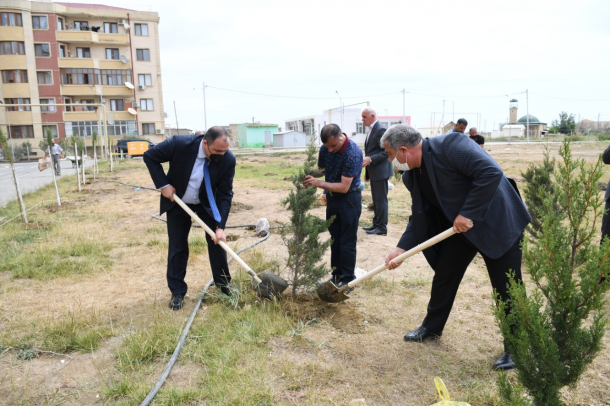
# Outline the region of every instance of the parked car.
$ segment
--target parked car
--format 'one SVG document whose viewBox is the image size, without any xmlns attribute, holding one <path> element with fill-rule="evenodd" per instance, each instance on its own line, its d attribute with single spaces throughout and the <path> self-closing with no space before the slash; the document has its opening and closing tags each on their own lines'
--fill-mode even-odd
<svg viewBox="0 0 610 406">
<path fill-rule="evenodd" d="M 116 153 L 120 154 L 121 152 L 126 155 L 128 153 L 127 144 L 129 142 L 147 142 L 148 144 L 148 148 L 152 148 L 155 144 L 147 140 L 143 139 L 122 139 L 117 141 L 117 145 L 115 145 L 115 150 L 114 148 L 115 153 Z"/>
</svg>

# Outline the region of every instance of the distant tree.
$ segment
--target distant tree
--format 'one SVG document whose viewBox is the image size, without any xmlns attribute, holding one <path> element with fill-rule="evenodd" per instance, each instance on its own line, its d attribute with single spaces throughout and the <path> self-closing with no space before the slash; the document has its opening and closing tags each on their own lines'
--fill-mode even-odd
<svg viewBox="0 0 610 406">
<path fill-rule="evenodd" d="M 317 188 L 305 188 L 302 184 L 305 176 L 317 172 L 317 159 L 316 154 L 317 150 L 314 144 L 315 139 L 313 135 L 307 153 L 307 158 L 301 169 L 291 177 L 294 188 L 287 197 L 281 203 L 288 206 L 290 213 L 290 223 L 285 227 L 281 229 L 282 240 L 288 249 L 287 267 L 289 271 L 293 297 L 300 290 L 313 290 L 317 281 L 330 271 L 324 264 L 320 264 L 323 255 L 332 242 L 329 238 L 325 243 L 320 240 L 320 234 L 326 231 L 334 218 L 325 221 L 314 215 L 308 213 L 317 198 Z"/>
<path fill-rule="evenodd" d="M 559 152 L 562 159 L 554 173 L 556 181 L 555 197 L 541 190 L 539 197 L 543 202 L 540 212 L 541 227 L 540 238 L 533 244 L 526 235 L 523 244 L 523 257 L 534 288 L 526 295 L 524 285 L 511 277 L 509 282 L 510 302 L 510 314 L 504 313 L 509 303 L 500 300 L 495 314 L 506 344 L 515 360 L 518 384 L 511 383 L 503 373 L 499 378 L 499 389 L 507 405 L 559 406 L 563 404 L 560 389 L 566 386 L 574 386 L 590 364 L 600 352 L 606 324 L 606 293 L 610 288 L 610 280 L 606 277 L 610 271 L 610 239 L 605 239 L 600 248 L 598 237 L 599 224 L 603 213 L 603 199 L 596 185 L 602 175 L 601 156 L 593 167 L 586 167 L 584 159 L 572 159 L 569 140 L 564 142 Z M 522 397 L 523 391 L 527 392 L 531 400 Z M 560 212 L 555 209 L 556 202 L 563 208 Z"/>
<path fill-rule="evenodd" d="M 550 132 L 555 133 L 569 134 L 575 131 L 576 127 L 575 119 L 573 114 L 569 114 L 565 112 L 561 112 L 559 115 L 559 120 L 554 120 L 551 127 Z"/>
</svg>

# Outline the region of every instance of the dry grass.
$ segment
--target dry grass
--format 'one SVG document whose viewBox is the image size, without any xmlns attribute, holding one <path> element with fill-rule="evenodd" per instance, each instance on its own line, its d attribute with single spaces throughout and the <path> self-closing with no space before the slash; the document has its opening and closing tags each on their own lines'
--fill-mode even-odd
<svg viewBox="0 0 610 406">
<path fill-rule="evenodd" d="M 65 196 L 61 209 L 55 206 L 51 187 L 25 197 L 27 207 L 47 198 L 50 202 L 31 211 L 29 227 L 16 222 L 0 229 L 0 398 L 4 404 L 139 404 L 160 375 L 202 287 L 211 277 L 202 230 L 193 229 L 187 279 L 190 289 L 183 312 L 168 311 L 165 268 L 167 240 L 165 224 L 151 217 L 158 209 L 158 194 L 107 182 L 95 182 Z M 502 350 L 500 336 L 491 311 L 490 285 L 482 259 L 475 258 L 463 282 L 442 340 L 420 344 L 404 343 L 401 335 L 419 325 L 425 314 L 432 272 L 420 254 L 395 271 L 389 271 L 358 287 L 344 304 L 327 304 L 307 297 L 287 298 L 280 303 L 260 301 L 249 287 L 250 278 L 234 264 L 231 269 L 240 292 L 234 304 L 211 291 L 193 325 L 180 358 L 154 404 L 256 404 L 343 405 L 355 398 L 365 398 L 368 404 L 430 405 L 438 400 L 432 378 L 442 376 L 453 398 L 476 405 L 499 405 L 495 373 L 489 367 Z M 273 225 L 286 221 L 287 212 L 277 203 L 292 186 L 285 178 L 302 163 L 305 155 L 239 157 L 235 188 L 236 212 L 231 214 L 229 224 L 249 224 L 258 216 L 267 216 Z M 388 237 L 359 236 L 358 264 L 368 269 L 378 265 L 397 240 L 408 220 L 408 192 L 398 182 L 390 197 L 390 221 Z M 565 402 L 570 405 L 603 404 L 610 381 L 610 352 L 606 347 L 576 388 L 564 391 Z M 518 178 L 530 162 L 541 162 L 543 145 L 509 146 L 486 146 L 508 174 Z M 256 270 L 282 271 L 286 253 L 280 239 L 274 235 L 267 241 L 242 254 L 245 261 Z M 101 173 L 102 178 L 143 186 L 153 186 L 140 159 L 117 163 L 115 173 Z M 575 145 L 574 155 L 592 162 L 605 144 Z M 236 240 L 230 244 L 236 250 L 256 240 L 251 231 L 231 229 Z M 19 213 L 15 203 L 0 210 L 0 216 L 10 217 Z M 72 178 L 61 178 L 62 194 L 74 187 Z M 364 210 L 361 221 L 367 225 L 373 213 Z M 35 352 L 43 349 L 72 357 Z M 323 216 L 324 207 L 314 211 Z"/>
</svg>

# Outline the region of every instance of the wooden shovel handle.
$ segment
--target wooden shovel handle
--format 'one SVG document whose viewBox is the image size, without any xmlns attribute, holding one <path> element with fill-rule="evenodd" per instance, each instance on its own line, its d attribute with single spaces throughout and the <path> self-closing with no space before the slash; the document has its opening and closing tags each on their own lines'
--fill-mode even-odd
<svg viewBox="0 0 610 406">
<path fill-rule="evenodd" d="M 392 261 L 401 262 L 410 257 L 449 237 L 455 234 L 453 227 L 445 231 L 407 251 L 392 259 Z M 368 279 L 369 279 L 387 269 L 387 265 L 384 263 L 358 278 L 350 282 L 338 290 L 344 291 L 355 286 Z"/>
<path fill-rule="evenodd" d="M 219 245 L 236 261 L 243 267 L 258 284 L 262 283 L 261 279 L 257 275 L 225 242 L 219 241 Z M 212 238 L 216 238 L 215 233 L 201 220 L 197 214 L 192 211 L 175 193 L 173 197 L 175 201 L 191 216 L 193 220 L 203 228 Z"/>
</svg>

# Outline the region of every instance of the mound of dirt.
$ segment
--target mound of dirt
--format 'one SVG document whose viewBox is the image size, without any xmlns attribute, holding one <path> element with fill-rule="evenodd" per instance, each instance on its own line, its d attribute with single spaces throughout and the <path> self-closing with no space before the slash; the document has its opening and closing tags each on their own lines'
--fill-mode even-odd
<svg viewBox="0 0 610 406">
<path fill-rule="evenodd" d="M 348 303 L 334 304 L 326 303 L 315 297 L 304 295 L 298 295 L 297 297 L 287 299 L 284 303 L 284 308 L 287 313 L 296 318 L 305 321 L 315 319 L 319 321 L 324 320 L 328 322 L 336 329 L 350 334 L 358 334 L 364 332 L 364 323 L 363 325 L 364 316 L 356 309 Z"/>
<path fill-rule="evenodd" d="M 231 207 L 230 213 L 237 213 L 245 211 L 252 210 L 254 206 L 250 205 L 233 201 Z"/>
</svg>

